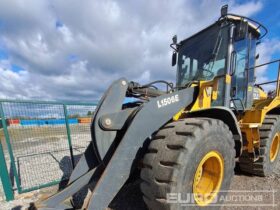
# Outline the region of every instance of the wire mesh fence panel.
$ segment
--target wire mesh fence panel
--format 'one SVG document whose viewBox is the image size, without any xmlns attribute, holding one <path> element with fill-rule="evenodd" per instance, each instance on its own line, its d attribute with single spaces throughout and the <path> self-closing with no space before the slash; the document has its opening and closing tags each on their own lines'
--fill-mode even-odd
<svg viewBox="0 0 280 210">
<path fill-rule="evenodd" d="M 5 136 L 2 128 L 0 131 L 0 137 L 5 148 L 8 150 L 10 145 L 12 151 L 6 151 L 5 156 L 10 173 L 10 177 L 15 177 L 11 180 L 16 182 L 19 192 L 24 192 L 50 185 L 68 179 L 73 167 L 71 161 L 71 139 L 73 139 L 74 154 L 80 155 L 91 139 L 90 136 L 89 124 L 85 124 L 79 123 L 79 116 L 87 116 L 89 109 L 84 115 L 87 106 L 75 105 L 65 106 L 64 104 L 43 102 L 37 103 L 31 102 L 8 101 L 10 102 L 2 102 L 2 106 L 8 133 L 8 138 L 4 142 Z M 66 106 L 69 114 L 65 117 L 65 108 Z M 68 123 L 71 133 L 67 130 L 66 122 Z M 94 108 L 89 110 L 93 112 Z"/>
<path fill-rule="evenodd" d="M 78 124 L 71 124 L 70 122 L 71 141 L 72 143 L 73 151 L 75 158 L 75 162 L 78 162 L 77 161 L 88 145 L 90 143 L 91 139 L 90 127 L 92 116 L 96 107 L 96 106 L 92 105 L 90 106 L 86 105 L 82 106 L 72 105 L 68 105 L 67 107 L 67 111 L 69 119 L 78 119 Z"/>
</svg>

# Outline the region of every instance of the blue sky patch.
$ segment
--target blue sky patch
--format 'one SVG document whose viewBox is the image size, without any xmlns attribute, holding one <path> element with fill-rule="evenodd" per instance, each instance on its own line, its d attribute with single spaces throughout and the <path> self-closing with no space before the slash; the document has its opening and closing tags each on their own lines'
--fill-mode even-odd
<svg viewBox="0 0 280 210">
<path fill-rule="evenodd" d="M 0 60 L 7 60 L 8 59 L 8 55 L 7 51 L 4 50 L 0 48 Z"/>
<path fill-rule="evenodd" d="M 11 70 L 15 72 L 19 72 L 25 70 L 23 68 L 15 64 L 12 64 L 11 66 Z"/>
<path fill-rule="evenodd" d="M 63 27 L 63 23 L 61 21 L 57 20 L 55 25 L 57 29 L 58 28 Z"/>
<path fill-rule="evenodd" d="M 0 20 L 0 28 L 1 30 L 4 26 L 4 22 Z"/>
<path fill-rule="evenodd" d="M 259 12 L 252 16 L 252 18 L 258 21 L 264 25 L 268 30 L 268 33 L 264 40 L 268 39 L 271 40 L 280 40 L 280 26 L 279 22 L 280 16 L 280 10 L 277 8 L 280 8 L 280 1 L 278 0 L 271 0 L 269 1 L 262 1 L 263 5 L 263 7 Z M 278 64 L 276 65 L 269 65 L 267 71 L 266 70 L 266 75 L 269 79 L 270 80 L 274 80 L 277 78 L 278 68 Z M 280 58 L 279 50 L 277 53 L 277 51 L 272 55 L 271 60 L 275 60 Z"/>
<path fill-rule="evenodd" d="M 79 56 L 74 54 L 72 54 L 68 56 L 67 59 L 68 61 L 73 62 L 77 62 L 79 60 Z"/>
</svg>

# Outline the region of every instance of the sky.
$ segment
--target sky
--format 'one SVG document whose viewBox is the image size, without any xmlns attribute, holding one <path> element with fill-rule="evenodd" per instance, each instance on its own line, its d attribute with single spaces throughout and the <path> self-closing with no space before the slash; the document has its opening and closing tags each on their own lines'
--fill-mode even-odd
<svg viewBox="0 0 280 210">
<path fill-rule="evenodd" d="M 220 14 L 220 7 L 225 4 L 229 4 L 229 12 L 235 13 L 251 17 L 265 24 L 269 30 L 269 33 L 258 47 L 260 58 L 257 62 L 262 63 L 280 57 L 280 3 L 276 0 L 253 0 L 249 1 L 233 0 L 228 1 L 208 0 L 164 0 L 142 1 L 133 0 L 119 1 L 105 0 L 101 1 L 85 0 L 81 1 L 71 0 L 0 0 L 0 98 L 24 99 L 61 100 L 86 101 L 96 101 L 113 81 L 121 77 L 125 77 L 129 80 L 145 83 L 159 79 L 174 81 L 176 74 L 176 68 L 171 67 L 171 57 L 172 51 L 169 46 L 173 35 L 177 34 L 179 41 L 191 35 L 217 20 Z M 277 66 L 273 65 L 269 68 L 262 68 L 256 71 L 258 82 L 276 79 L 277 71 Z"/>
</svg>

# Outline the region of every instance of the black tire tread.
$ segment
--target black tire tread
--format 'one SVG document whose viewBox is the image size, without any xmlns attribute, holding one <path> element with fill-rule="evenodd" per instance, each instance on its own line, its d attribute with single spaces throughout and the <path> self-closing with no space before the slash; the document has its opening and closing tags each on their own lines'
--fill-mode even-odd
<svg viewBox="0 0 280 210">
<path fill-rule="evenodd" d="M 267 115 L 265 118 L 263 123 L 259 131 L 260 133 L 260 156 L 258 160 L 254 162 L 253 161 L 249 156 L 247 152 L 245 151 L 241 156 L 239 159 L 239 166 L 241 170 L 247 173 L 263 177 L 267 176 L 271 173 L 266 170 L 267 168 L 267 163 L 266 159 L 267 159 L 266 153 L 269 152 L 269 147 L 268 149 L 269 142 L 271 138 L 271 134 L 276 125 L 278 124 L 280 120 L 280 116 L 276 115 Z"/>
<path fill-rule="evenodd" d="M 203 130 L 208 129 L 209 126 L 215 124 L 218 128 L 222 127 L 226 131 L 225 135 L 228 135 L 228 139 L 232 139 L 229 143 L 232 149 L 230 152 L 234 160 L 235 155 L 234 144 L 232 134 L 227 125 L 219 120 L 207 118 L 189 118 L 167 124 L 162 128 L 152 137 L 147 154 L 144 156 L 143 163 L 144 168 L 141 171 L 141 178 L 143 182 L 140 187 L 143 194 L 143 198 L 145 202 L 150 209 L 170 209 L 169 205 L 166 202 L 166 193 L 170 191 L 173 185 L 176 184 L 178 174 L 182 164 L 184 164 L 184 160 L 196 145 L 195 142 L 200 140 L 196 138 Z M 157 151 L 156 153 L 152 153 L 149 151 Z M 233 176 L 234 171 L 232 170 L 231 176 Z M 161 164 L 163 163 L 169 163 L 167 164 Z"/>
</svg>

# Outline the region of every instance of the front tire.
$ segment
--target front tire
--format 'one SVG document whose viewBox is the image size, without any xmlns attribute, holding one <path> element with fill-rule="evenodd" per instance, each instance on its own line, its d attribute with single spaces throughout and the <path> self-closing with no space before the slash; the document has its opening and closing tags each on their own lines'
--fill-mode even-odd
<svg viewBox="0 0 280 210">
<path fill-rule="evenodd" d="M 211 209 L 211 203 L 213 203 L 218 194 L 225 194 L 225 192 L 219 192 L 228 190 L 234 173 L 235 159 L 234 141 L 231 133 L 228 127 L 220 120 L 205 118 L 189 118 L 169 123 L 161 128 L 152 138 L 147 152 L 144 157 L 143 163 L 144 167 L 141 171 L 141 177 L 143 181 L 140 185 L 144 200 L 148 207 L 153 210 L 164 210 L 193 209 L 202 208 Z M 182 205 L 178 200 L 179 196 L 187 198 L 191 198 L 187 205 Z M 212 208 L 217 209 L 217 207 Z"/>
</svg>

